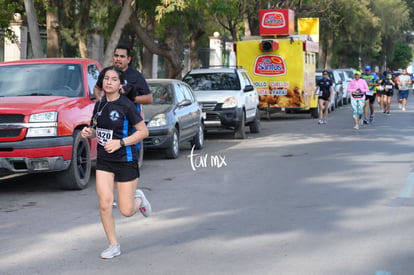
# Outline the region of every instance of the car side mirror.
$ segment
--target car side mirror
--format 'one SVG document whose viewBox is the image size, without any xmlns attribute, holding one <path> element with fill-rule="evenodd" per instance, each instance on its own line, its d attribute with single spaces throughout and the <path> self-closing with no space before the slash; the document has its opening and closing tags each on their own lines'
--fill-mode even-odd
<svg viewBox="0 0 414 275">
<path fill-rule="evenodd" d="M 244 93 L 245 92 L 253 91 L 254 89 L 255 88 L 251 85 L 246 85 L 244 89 Z"/>
<path fill-rule="evenodd" d="M 92 89 L 92 92 L 90 89 L 89 92 L 89 97 L 91 100 L 95 100 L 96 98 L 94 93 Z"/>
<path fill-rule="evenodd" d="M 182 101 L 178 104 L 178 107 L 188 106 L 191 105 L 191 101 L 187 99 L 186 99 Z"/>
</svg>

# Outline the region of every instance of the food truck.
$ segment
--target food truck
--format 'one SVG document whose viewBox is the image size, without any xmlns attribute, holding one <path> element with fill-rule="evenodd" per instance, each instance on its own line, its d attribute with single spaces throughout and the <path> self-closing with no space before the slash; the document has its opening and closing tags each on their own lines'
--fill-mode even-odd
<svg viewBox="0 0 414 275">
<path fill-rule="evenodd" d="M 319 47 L 311 36 L 315 31 L 315 20 L 305 19 L 312 27 L 297 23 L 303 28 L 299 34 L 294 34 L 294 11 L 287 9 L 278 9 L 274 10 L 260 10 L 260 36 L 254 37 L 247 37 L 236 43 L 236 64 L 247 69 L 252 79 L 259 96 L 259 105 L 261 110 L 266 111 L 269 118 L 271 112 L 284 111 L 288 112 L 295 111 L 309 111 L 312 117 L 318 117 L 318 98 L 315 92 L 315 79 L 316 57 Z"/>
</svg>

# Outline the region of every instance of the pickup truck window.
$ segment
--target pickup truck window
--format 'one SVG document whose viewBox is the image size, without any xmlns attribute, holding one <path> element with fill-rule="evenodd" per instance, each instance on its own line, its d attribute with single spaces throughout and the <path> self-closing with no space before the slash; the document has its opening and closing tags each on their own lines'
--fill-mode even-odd
<svg viewBox="0 0 414 275">
<path fill-rule="evenodd" d="M 83 86 L 81 64 L 46 64 L 26 64 L 0 67 L 0 88 L 4 97 L 21 96 L 54 96 L 77 97 L 83 97 Z"/>
</svg>

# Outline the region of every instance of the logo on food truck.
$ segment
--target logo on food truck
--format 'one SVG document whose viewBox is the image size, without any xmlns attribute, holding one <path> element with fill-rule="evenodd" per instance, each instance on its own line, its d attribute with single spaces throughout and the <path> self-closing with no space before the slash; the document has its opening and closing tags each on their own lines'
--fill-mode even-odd
<svg viewBox="0 0 414 275">
<path fill-rule="evenodd" d="M 254 74 L 260 76 L 278 76 L 285 75 L 286 73 L 286 66 L 283 57 L 276 55 L 261 55 L 256 58 L 254 65 Z"/>
<path fill-rule="evenodd" d="M 269 28 L 282 28 L 286 26 L 286 21 L 283 13 L 275 11 L 270 11 L 272 12 L 267 12 L 263 14 L 262 21 L 262 27 Z"/>
</svg>

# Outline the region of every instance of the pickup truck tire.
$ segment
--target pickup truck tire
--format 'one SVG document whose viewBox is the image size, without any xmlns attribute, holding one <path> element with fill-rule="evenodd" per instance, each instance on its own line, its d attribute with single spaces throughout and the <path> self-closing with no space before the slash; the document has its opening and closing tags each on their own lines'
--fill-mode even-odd
<svg viewBox="0 0 414 275">
<path fill-rule="evenodd" d="M 171 145 L 169 148 L 165 149 L 165 154 L 168 159 L 174 159 L 178 158 L 179 154 L 179 140 L 178 133 L 176 128 L 174 128 L 173 131 L 173 140 Z"/>
<path fill-rule="evenodd" d="M 244 139 L 246 138 L 245 127 L 245 115 L 244 110 L 241 115 L 240 122 L 240 124 L 235 128 L 234 137 L 236 139 Z"/>
<path fill-rule="evenodd" d="M 202 124 L 201 125 L 200 123 L 199 128 L 197 135 L 191 140 L 191 146 L 194 146 L 194 149 L 199 150 L 201 150 L 203 148 L 204 144 L 204 128 Z"/>
<path fill-rule="evenodd" d="M 250 132 L 253 133 L 259 133 L 260 131 L 260 110 L 258 109 L 257 108 L 255 116 L 254 121 L 249 124 Z"/>
<path fill-rule="evenodd" d="M 73 135 L 74 136 L 74 140 L 72 152 L 72 160 L 69 168 L 65 171 L 58 173 L 58 178 L 61 188 L 67 190 L 80 190 L 85 189 L 88 185 L 90 177 L 91 171 L 90 146 L 87 139 L 81 137 L 81 130 L 76 130 Z"/>
</svg>

